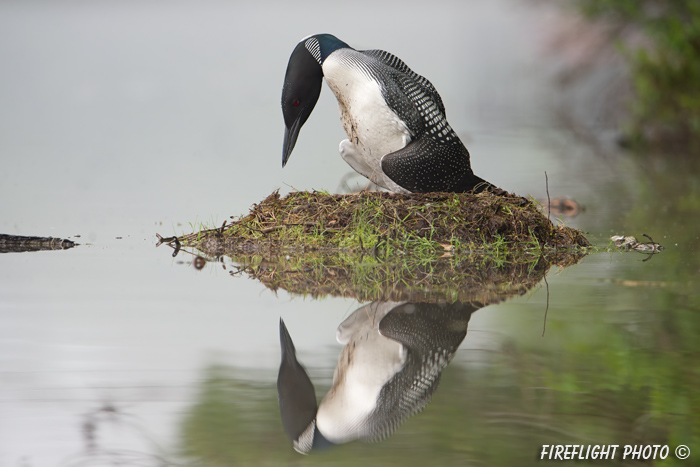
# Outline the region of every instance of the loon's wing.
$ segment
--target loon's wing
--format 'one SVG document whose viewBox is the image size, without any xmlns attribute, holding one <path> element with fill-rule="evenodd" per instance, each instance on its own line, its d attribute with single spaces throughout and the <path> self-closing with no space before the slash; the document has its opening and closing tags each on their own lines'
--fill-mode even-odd
<svg viewBox="0 0 700 467">
<path fill-rule="evenodd" d="M 492 186 L 474 174 L 470 166 L 470 160 L 469 153 L 459 139 L 452 139 L 448 141 L 442 141 L 425 135 L 412 141 L 404 148 L 384 156 L 381 161 L 382 171 L 393 181 L 402 187 L 412 192 L 465 192 L 470 191 L 479 192 Z"/>
<path fill-rule="evenodd" d="M 375 76 L 382 88 L 383 95 L 388 105 L 404 122 L 411 133 L 412 139 L 404 148 L 384 156 L 381 162 L 382 170 L 393 181 L 402 187 L 413 192 L 431 192 L 440 191 L 453 192 L 480 191 L 493 186 L 476 176 L 471 169 L 469 153 L 447 121 L 443 102 L 435 88 L 428 80 L 412 71 L 405 63 L 395 56 L 382 50 L 369 50 L 360 52 L 371 59 L 361 65 Z"/>
<path fill-rule="evenodd" d="M 411 69 L 400 59 L 394 55 L 386 51 L 380 50 L 366 50 L 361 52 L 368 56 L 375 58 L 385 65 L 405 75 L 420 86 L 425 93 L 429 94 L 436 103 L 441 112 L 445 115 L 446 114 L 443 102 L 438 92 L 428 79 L 416 73 Z"/>
</svg>

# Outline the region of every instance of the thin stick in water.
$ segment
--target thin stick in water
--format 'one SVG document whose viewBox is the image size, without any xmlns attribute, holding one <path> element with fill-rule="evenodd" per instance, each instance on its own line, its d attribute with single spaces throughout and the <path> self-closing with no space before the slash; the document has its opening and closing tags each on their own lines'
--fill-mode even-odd
<svg viewBox="0 0 700 467">
<path fill-rule="evenodd" d="M 544 337 L 545 332 L 546 328 L 546 322 L 549 306 L 549 289 L 548 282 L 545 274 L 544 279 L 544 281 L 546 285 L 546 289 L 547 293 L 546 298 L 546 306 L 543 325 L 543 331 L 541 337 Z"/>
</svg>

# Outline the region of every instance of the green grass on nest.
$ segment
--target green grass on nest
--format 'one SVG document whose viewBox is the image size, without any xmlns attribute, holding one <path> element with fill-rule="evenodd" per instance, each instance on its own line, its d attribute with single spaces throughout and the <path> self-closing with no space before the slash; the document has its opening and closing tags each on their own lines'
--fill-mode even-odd
<svg viewBox="0 0 700 467">
<path fill-rule="evenodd" d="M 363 192 L 355 194 L 337 195 L 320 192 L 294 192 L 282 197 L 276 191 L 250 209 L 248 214 L 218 228 L 202 230 L 170 240 L 186 247 L 193 247 L 208 257 L 230 256 L 236 265 L 232 274 L 244 274 L 263 283 L 272 290 L 285 290 L 293 294 L 318 297 L 331 295 L 352 298 L 362 301 L 374 300 L 419 301 L 425 302 L 458 301 L 482 304 L 495 303 L 513 295 L 520 295 L 538 284 L 553 263 L 562 267 L 575 263 L 589 252 L 589 244 L 580 231 L 563 226 L 554 226 L 534 202 L 518 196 L 491 193 L 471 194 L 436 193 L 402 195 L 383 192 Z"/>
<path fill-rule="evenodd" d="M 378 250 L 425 256 L 491 251 L 497 248 L 511 251 L 530 251 L 539 254 L 546 250 L 579 249 L 591 246 L 580 231 L 564 226 L 554 226 L 533 201 L 513 195 L 437 193 L 404 195 L 384 192 L 364 192 L 343 195 L 320 192 L 292 192 L 282 198 L 276 190 L 260 203 L 253 206 L 248 214 L 220 228 L 204 230 L 178 238 L 183 245 L 194 247 L 210 255 L 314 251 L 373 252 Z"/>
</svg>

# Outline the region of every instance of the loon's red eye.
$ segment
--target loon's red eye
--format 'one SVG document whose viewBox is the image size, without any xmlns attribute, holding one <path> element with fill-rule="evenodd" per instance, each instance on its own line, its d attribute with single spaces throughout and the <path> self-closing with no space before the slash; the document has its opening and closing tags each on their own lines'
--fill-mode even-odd
<svg viewBox="0 0 700 467">
<path fill-rule="evenodd" d="M 298 106 L 300 103 L 300 102 L 298 99 L 294 101 L 292 105 L 294 106 Z"/>
</svg>

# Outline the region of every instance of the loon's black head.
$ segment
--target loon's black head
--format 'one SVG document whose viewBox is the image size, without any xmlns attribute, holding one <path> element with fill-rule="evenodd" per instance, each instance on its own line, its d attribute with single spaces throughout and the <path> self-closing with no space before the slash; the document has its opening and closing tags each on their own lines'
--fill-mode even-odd
<svg viewBox="0 0 700 467">
<path fill-rule="evenodd" d="M 283 88 L 281 104 L 286 127 L 284 137 L 282 165 L 285 166 L 295 145 L 300 129 L 309 117 L 319 97 L 323 78 L 322 64 L 326 57 L 339 48 L 349 47 L 349 46 L 330 34 L 319 34 L 302 39 L 291 54 L 286 72 Z"/>
</svg>

